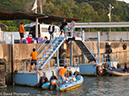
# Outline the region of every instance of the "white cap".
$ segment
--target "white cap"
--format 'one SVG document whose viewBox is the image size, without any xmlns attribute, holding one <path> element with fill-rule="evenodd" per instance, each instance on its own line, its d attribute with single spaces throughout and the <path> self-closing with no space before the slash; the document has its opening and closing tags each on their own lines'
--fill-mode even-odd
<svg viewBox="0 0 129 96">
<path fill-rule="evenodd" d="M 32 34 L 29 34 L 29 37 L 32 37 Z"/>
</svg>

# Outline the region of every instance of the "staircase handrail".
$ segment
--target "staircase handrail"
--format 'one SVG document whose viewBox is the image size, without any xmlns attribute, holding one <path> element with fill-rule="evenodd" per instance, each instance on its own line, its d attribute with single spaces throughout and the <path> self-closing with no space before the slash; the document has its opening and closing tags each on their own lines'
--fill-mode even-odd
<svg viewBox="0 0 129 96">
<path fill-rule="evenodd" d="M 36 51 L 38 53 L 41 48 L 43 47 L 47 40 L 44 40 L 44 42 L 42 44 Z"/>
<path fill-rule="evenodd" d="M 44 53 L 46 50 L 47 48 L 48 50 L 48 48 L 54 41 L 55 40 L 50 40 L 50 41 L 44 48 L 41 52 L 40 54 Z M 41 56 L 39 55 L 36 57 L 39 58 Z"/>
<path fill-rule="evenodd" d="M 94 54 L 98 54 L 94 52 L 94 49 L 97 52 L 97 49 L 94 47 L 93 42 L 85 36 L 84 36 L 84 41 L 88 41 L 88 42 L 84 42 L 88 44 Z M 92 44 L 92 46 L 90 44 Z M 84 35 L 84 32 L 83 32 Z M 88 42 L 90 42 L 88 43 Z M 89 44 L 89 43 L 91 43 Z"/>
<path fill-rule="evenodd" d="M 48 51 L 52 48 L 51 47 L 54 47 L 54 44 L 51 45 L 51 46 L 40 60 L 39 59 L 37 66 L 37 71 L 38 69 L 39 64 L 40 65 L 42 65 L 41 67 L 42 70 L 46 64 L 45 62 L 43 65 L 41 63 L 43 58 L 47 55 Z M 54 50 L 52 54 L 50 54 L 52 55 L 48 57 L 51 58 L 57 50 Z M 55 40 L 62 37 L 57 37 L 59 38 L 54 38 L 56 39 L 52 42 L 54 43 L 54 41 L 57 41 Z M 64 40 L 63 41 L 60 45 L 65 41 L 65 37 L 63 37 Z M 58 49 L 60 47 L 58 46 L 56 49 Z M 46 62 L 48 61 L 47 59 Z"/>
</svg>

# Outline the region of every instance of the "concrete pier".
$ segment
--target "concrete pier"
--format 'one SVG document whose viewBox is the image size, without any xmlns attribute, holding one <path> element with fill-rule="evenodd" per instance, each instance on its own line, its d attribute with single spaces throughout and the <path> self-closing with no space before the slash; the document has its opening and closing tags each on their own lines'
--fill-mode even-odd
<svg viewBox="0 0 129 96">
<path fill-rule="evenodd" d="M 39 49 L 38 48 L 42 45 L 40 44 L 14 44 L 14 51 L 13 49 L 14 57 L 14 71 L 23 71 L 25 66 L 24 67 L 24 62 L 20 62 L 23 61 L 27 61 L 31 60 L 30 54 L 33 48 Z M 112 51 L 112 53 L 118 53 L 119 58 L 119 62 L 120 64 L 129 63 L 129 58 L 128 60 L 129 54 L 128 56 L 129 52 L 129 42 L 125 42 L 115 41 L 108 42 L 104 41 L 105 42 L 100 42 L 100 54 L 104 54 L 106 51 L 106 43 L 110 44 Z M 9 44 L 0 44 L 1 48 L 0 46 L 1 55 L 2 53 L 2 58 L 6 59 L 7 63 L 6 61 L 6 70 L 7 74 L 6 79 L 8 82 L 9 83 L 10 83 L 11 69 L 11 45 Z M 83 64 L 84 57 L 80 49 L 73 40 L 73 45 L 72 43 L 73 49 L 73 62 L 74 60 L 74 58 L 78 57 L 79 59 L 79 64 Z M 66 41 L 59 50 L 66 50 L 65 51 L 65 58 L 69 58 L 70 60 L 70 43 L 69 43 Z M 93 41 L 93 44 L 96 49 L 97 49 L 97 41 Z M 60 54 L 64 54 L 64 52 L 61 52 L 59 51 L 59 60 L 62 55 Z M 30 64 L 28 63 L 27 62 L 26 69 L 29 70 Z M 56 54 L 55 54 L 52 59 L 54 59 L 56 62 Z M 88 62 L 88 61 L 86 57 L 85 58 L 86 65 Z M 53 64 L 55 63 L 51 61 L 51 66 L 55 65 Z M 97 53 L 97 52 L 94 48 L 94 53 L 98 54 Z M 125 46 L 126 46 L 126 48 L 122 47 Z M 87 41 L 86 44 L 88 43 Z M 74 66 L 74 62 L 73 63 Z"/>
</svg>

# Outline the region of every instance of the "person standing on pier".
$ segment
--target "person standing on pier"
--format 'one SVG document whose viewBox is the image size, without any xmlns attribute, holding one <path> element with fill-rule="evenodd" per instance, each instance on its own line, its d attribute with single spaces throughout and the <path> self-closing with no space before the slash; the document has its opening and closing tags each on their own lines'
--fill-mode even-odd
<svg viewBox="0 0 129 96">
<path fill-rule="evenodd" d="M 55 30 L 55 26 L 53 24 L 53 22 L 52 22 L 48 29 L 50 36 L 50 40 L 54 39 L 53 38 L 53 34 Z"/>
<path fill-rule="evenodd" d="M 64 36 L 66 32 L 66 28 L 67 24 L 65 17 L 64 19 L 61 23 L 60 30 L 62 35 L 62 32 L 64 32 Z"/>
<path fill-rule="evenodd" d="M 71 23 L 70 23 L 72 35 L 74 37 L 75 36 L 73 32 L 74 32 L 75 27 L 76 23 L 73 18 Z"/>
<path fill-rule="evenodd" d="M 20 36 L 21 37 L 20 42 L 22 43 L 24 36 L 25 31 L 24 26 L 25 25 L 21 22 L 19 26 L 19 30 Z"/>
<path fill-rule="evenodd" d="M 34 62 L 35 64 L 35 70 L 37 70 L 37 51 L 36 53 L 35 48 L 33 48 L 33 52 L 31 52 L 30 56 L 32 56 L 31 64 L 30 69 L 29 73 L 30 72 L 31 72 L 33 64 Z"/>
<path fill-rule="evenodd" d="M 61 68 L 58 70 L 58 81 L 60 86 L 60 82 L 62 80 L 62 84 L 64 84 L 65 81 L 65 76 L 67 77 L 67 70 L 66 70 L 67 69 L 67 66 L 64 66 L 64 68 Z M 64 75 L 66 75 L 64 76 Z"/>
</svg>

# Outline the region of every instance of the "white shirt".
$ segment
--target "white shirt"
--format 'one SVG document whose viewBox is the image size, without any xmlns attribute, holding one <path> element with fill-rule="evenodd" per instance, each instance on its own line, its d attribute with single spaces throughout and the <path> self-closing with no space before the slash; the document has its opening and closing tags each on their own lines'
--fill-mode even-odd
<svg viewBox="0 0 129 96">
<path fill-rule="evenodd" d="M 53 25 L 51 25 L 50 28 L 50 32 L 53 32 Z"/>
<path fill-rule="evenodd" d="M 71 22 L 71 27 L 72 27 L 76 26 L 73 24 L 77 24 L 75 22 Z"/>
</svg>

